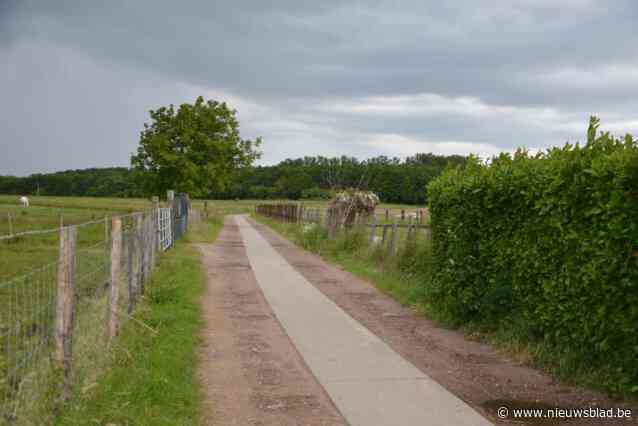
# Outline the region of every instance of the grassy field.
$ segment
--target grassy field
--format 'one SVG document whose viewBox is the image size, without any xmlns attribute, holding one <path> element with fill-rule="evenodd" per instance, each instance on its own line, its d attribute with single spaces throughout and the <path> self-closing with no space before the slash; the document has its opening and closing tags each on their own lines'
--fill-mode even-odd
<svg viewBox="0 0 638 426">
<path fill-rule="evenodd" d="M 102 212 L 106 211 L 117 212 L 129 212 L 142 210 L 152 207 L 152 203 L 150 199 L 134 198 L 118 198 L 96 197 L 65 197 L 43 196 L 29 196 L 30 206 L 48 207 L 54 209 L 59 209 L 63 211 L 67 209 L 79 209 Z M 14 195 L 0 195 L 0 208 L 11 205 L 20 206 L 19 197 Z"/>
<path fill-rule="evenodd" d="M 62 222 L 65 225 L 98 221 L 98 223 L 78 229 L 78 249 L 84 249 L 93 247 L 106 241 L 104 219 L 117 214 L 146 210 L 152 207 L 151 200 L 137 199 L 74 197 L 32 197 L 30 207 L 24 209 L 18 202 L 18 198 L 13 196 L 0 195 L 0 236 L 10 234 L 10 228 L 15 233 L 27 231 L 53 229 L 58 228 Z M 10 277 L 15 276 L 56 261 L 58 253 L 58 235 L 56 231 L 48 234 L 38 235 L 29 235 L 9 240 L 0 241 L 0 282 Z M 11 215 L 11 226 L 9 222 L 9 215 Z"/>
</svg>

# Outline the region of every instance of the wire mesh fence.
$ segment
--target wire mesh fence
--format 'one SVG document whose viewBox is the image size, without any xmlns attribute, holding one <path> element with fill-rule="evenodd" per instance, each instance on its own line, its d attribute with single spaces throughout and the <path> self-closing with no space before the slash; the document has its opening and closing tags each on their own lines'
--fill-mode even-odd
<svg viewBox="0 0 638 426">
<path fill-rule="evenodd" d="M 139 299 L 144 293 L 157 259 L 158 252 L 168 249 L 175 240 L 172 223 L 174 213 L 170 206 L 61 228 L 54 234 L 20 235 L 0 241 L 2 253 L 18 258 L 31 256 L 31 262 L 41 260 L 45 264 L 27 272 L 0 282 L 0 398 L 0 424 L 50 424 L 56 408 L 76 391 L 91 387 L 110 362 L 109 351 L 120 328 L 131 316 Z M 38 238 L 43 240 L 29 242 L 28 238 Z M 187 209 L 180 214 L 189 215 Z"/>
</svg>

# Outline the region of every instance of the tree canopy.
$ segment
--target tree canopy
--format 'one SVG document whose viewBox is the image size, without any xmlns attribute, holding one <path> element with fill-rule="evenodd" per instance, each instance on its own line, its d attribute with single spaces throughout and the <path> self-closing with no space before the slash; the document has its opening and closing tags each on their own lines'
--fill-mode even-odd
<svg viewBox="0 0 638 426">
<path fill-rule="evenodd" d="M 250 166 L 260 155 L 258 149 L 262 139 L 249 140 L 240 138 L 239 123 L 236 117 L 236 111 L 228 107 L 226 103 L 212 100 L 205 101 L 200 95 L 194 104 L 183 103 L 177 110 L 173 105 L 150 111 L 151 123 L 144 125 L 136 155 L 131 156 L 131 163 L 143 191 L 148 194 L 163 193 L 169 189 L 190 193 L 194 198 L 226 190 L 236 173 L 243 168 Z"/>
</svg>

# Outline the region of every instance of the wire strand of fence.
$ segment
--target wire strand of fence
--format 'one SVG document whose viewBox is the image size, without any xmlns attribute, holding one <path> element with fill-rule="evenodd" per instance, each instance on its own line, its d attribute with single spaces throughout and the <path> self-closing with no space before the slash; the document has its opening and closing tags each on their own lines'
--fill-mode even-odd
<svg viewBox="0 0 638 426">
<path fill-rule="evenodd" d="M 58 233 L 63 226 L 57 226 L 59 227 L 37 230 L 32 230 L 17 232 L 12 233 L 0 236 L 0 241 L 13 239 L 26 236 L 37 235 L 51 234 Z M 80 228 L 86 227 L 92 225 L 98 224 L 102 224 L 106 221 L 110 221 L 114 217 L 119 217 L 123 219 L 129 217 L 133 217 L 138 214 L 152 211 L 155 209 L 138 212 L 134 212 L 126 214 L 107 216 L 101 219 L 84 222 L 76 224 L 70 224 L 65 226 L 74 226 Z"/>
</svg>

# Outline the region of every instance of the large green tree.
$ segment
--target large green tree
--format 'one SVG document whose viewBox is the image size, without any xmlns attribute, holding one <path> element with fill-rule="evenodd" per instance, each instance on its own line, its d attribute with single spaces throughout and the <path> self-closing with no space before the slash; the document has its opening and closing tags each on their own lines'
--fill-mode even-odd
<svg viewBox="0 0 638 426">
<path fill-rule="evenodd" d="M 176 110 L 173 105 L 150 111 L 151 124 L 144 123 L 137 154 L 132 156 L 131 163 L 136 172 L 146 193 L 162 193 L 168 189 L 174 189 L 180 192 L 187 192 L 195 197 L 226 190 L 237 171 L 252 164 L 260 155 L 258 148 L 262 139 L 247 140 L 240 137 L 236 111 L 230 108 L 226 104 L 211 100 L 205 101 L 200 95 L 194 104 L 183 104 Z"/>
</svg>

